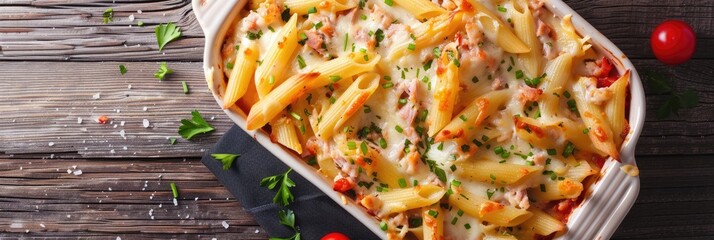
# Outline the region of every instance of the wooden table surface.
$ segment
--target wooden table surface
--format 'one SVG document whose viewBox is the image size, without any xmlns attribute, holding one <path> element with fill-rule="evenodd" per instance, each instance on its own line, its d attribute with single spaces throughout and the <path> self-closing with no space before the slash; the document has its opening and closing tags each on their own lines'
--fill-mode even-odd
<svg viewBox="0 0 714 240">
<path fill-rule="evenodd" d="M 152 1 L 44 0 L 0 0 L 0 169 L 0 238 L 39 237 L 116 239 L 160 238 L 223 239 L 263 239 L 268 237 L 200 162 L 200 158 L 233 124 L 220 110 L 206 88 L 201 67 L 204 38 L 187 0 Z M 637 147 L 637 161 L 641 171 L 642 186 L 637 202 L 616 233 L 613 239 L 714 239 L 714 92 L 711 86 L 714 67 L 714 0 L 569 0 L 565 1 L 623 50 L 639 70 L 655 70 L 674 75 L 676 89 L 694 89 L 699 92 L 700 104 L 666 120 L 658 120 L 654 113 L 667 97 L 656 94 L 646 82 L 648 120 Z M 666 67 L 654 59 L 648 44 L 649 35 L 656 24 L 668 18 L 682 19 L 690 23 L 698 34 L 698 50 L 692 61 L 677 67 Z M 180 118 L 190 118 L 190 110 L 198 109 L 217 128 L 213 134 L 190 141 L 181 140 L 177 133 Z M 158 51 L 154 34 L 154 25 L 173 21 L 182 28 L 183 38 L 172 43 L 162 52 Z M 176 72 L 163 82 L 152 77 L 160 61 L 165 61 Z M 169 182 L 175 182 L 181 191 L 179 206 L 173 206 Z M 114 11 L 114 23 L 102 24 L 102 12 L 110 6 Z M 95 119 L 101 115 L 108 115 L 113 121 L 105 125 L 96 124 Z M 192 90 L 187 96 L 182 92 L 181 81 L 187 81 Z M 125 76 L 119 75 L 118 64 L 125 64 L 129 71 Z M 169 145 L 168 137 L 178 137 L 178 144 Z M 137 21 L 143 21 L 147 26 L 138 28 Z M 147 129 L 143 125 L 144 118 L 151 124 Z"/>
</svg>

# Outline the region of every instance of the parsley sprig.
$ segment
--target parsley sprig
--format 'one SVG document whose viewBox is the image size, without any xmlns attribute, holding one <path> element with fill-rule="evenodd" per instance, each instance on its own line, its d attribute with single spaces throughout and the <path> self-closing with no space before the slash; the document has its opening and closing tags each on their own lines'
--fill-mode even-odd
<svg viewBox="0 0 714 240">
<path fill-rule="evenodd" d="M 161 24 L 155 27 L 155 32 L 157 41 L 159 48 L 159 52 L 163 49 L 165 45 L 172 41 L 177 39 L 182 36 L 182 31 L 181 33 L 180 28 L 173 23 L 169 23 L 165 24 Z"/>
<path fill-rule="evenodd" d="M 159 69 L 154 73 L 154 77 L 162 81 L 165 79 L 166 75 L 173 73 L 173 70 L 169 68 L 168 67 L 166 62 L 162 62 L 160 65 Z"/>
<path fill-rule="evenodd" d="M 112 22 L 113 22 L 113 9 L 111 8 L 109 8 L 105 10 L 102 15 L 103 19 L 103 23 L 106 24 Z"/>
<path fill-rule="evenodd" d="M 673 112 L 676 116 L 681 108 L 693 108 L 698 104 L 699 100 L 697 92 L 691 89 L 688 89 L 681 93 L 676 93 L 674 88 L 670 84 L 670 80 L 663 74 L 651 71 L 646 71 L 644 75 L 650 85 L 657 94 L 668 94 L 667 100 L 660 107 L 657 112 L 657 119 L 663 119 L 668 118 Z"/>
<path fill-rule="evenodd" d="M 240 157 L 240 154 L 229 154 L 215 153 L 210 155 L 216 160 L 221 162 L 223 166 L 223 170 L 229 170 L 233 164 L 236 158 Z"/>
<path fill-rule="evenodd" d="M 278 187 L 277 192 L 273 199 L 273 202 L 286 206 L 291 202 L 294 201 L 294 195 L 290 192 L 290 188 L 295 187 L 295 183 L 290 179 L 288 175 L 293 169 L 288 169 L 285 173 L 272 176 L 266 177 L 261 180 L 260 185 L 269 189 L 272 190 Z"/>
<path fill-rule="evenodd" d="M 292 228 L 295 233 L 295 234 L 288 238 L 271 238 L 268 240 L 299 240 L 302 238 L 298 229 L 295 225 L 295 215 L 293 211 L 289 209 L 285 209 L 287 210 L 280 210 L 278 214 L 279 214 L 279 222 L 283 225 Z"/>
<path fill-rule="evenodd" d="M 179 128 L 178 133 L 184 138 L 188 140 L 199 134 L 207 133 L 215 130 L 215 128 L 205 121 L 201 115 L 197 110 L 191 112 L 192 116 L 191 120 L 186 119 L 182 119 L 181 122 L 182 125 Z"/>
</svg>

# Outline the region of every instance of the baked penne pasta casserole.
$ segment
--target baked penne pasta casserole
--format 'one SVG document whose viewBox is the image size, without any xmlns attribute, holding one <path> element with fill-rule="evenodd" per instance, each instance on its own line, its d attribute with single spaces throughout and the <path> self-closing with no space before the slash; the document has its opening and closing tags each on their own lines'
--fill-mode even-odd
<svg viewBox="0 0 714 240">
<path fill-rule="evenodd" d="M 247 115 L 246 129 L 267 131 L 275 143 L 291 150 L 333 183 L 333 189 L 352 199 L 370 214 L 390 239 L 551 239 L 563 234 L 570 214 L 588 194 L 584 189 L 597 180 L 604 162 L 610 158 L 620 160 L 619 149 L 630 130 L 627 120 L 629 70 L 617 68 L 608 55 L 592 46 L 588 36 L 580 36 L 572 26 L 571 16 L 556 16 L 536 0 L 251 0 L 241 10 L 226 36 L 221 52 L 227 81 L 212 84 L 224 107 Z"/>
</svg>

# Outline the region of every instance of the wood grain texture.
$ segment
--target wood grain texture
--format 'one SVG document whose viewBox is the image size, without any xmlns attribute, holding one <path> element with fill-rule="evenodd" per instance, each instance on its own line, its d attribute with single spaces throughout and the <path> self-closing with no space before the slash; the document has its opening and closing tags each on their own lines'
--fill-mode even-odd
<svg viewBox="0 0 714 240">
<path fill-rule="evenodd" d="M 120 75 L 118 68 L 119 63 L 7 62 L 0 67 L 0 75 L 9 77 L 0 82 L 0 88 L 5 90 L 0 97 L 0 132 L 0 151 L 9 156 L 46 158 L 59 157 L 200 157 L 233 123 L 218 107 L 206 86 L 200 63 L 184 63 L 172 62 L 167 65 L 176 72 L 163 81 L 154 78 L 153 73 L 158 69 L 159 63 L 124 63 L 128 70 L 126 75 Z M 177 132 L 181 118 L 191 118 L 191 110 L 199 110 L 207 121 L 217 128 L 214 134 L 195 138 L 190 142 L 181 138 Z M 102 125 L 95 122 L 100 115 L 105 115 L 112 119 L 111 123 Z M 180 81 L 187 81 L 191 92 L 185 95 Z M 51 71 L 34 71 L 29 75 L 25 66 L 31 66 L 35 69 L 51 69 Z M 179 138 L 176 145 L 169 145 L 169 137 Z M 144 118 L 149 121 L 150 126 L 146 129 L 143 125 Z M 78 123 L 78 118 L 82 118 L 82 123 Z"/>
<path fill-rule="evenodd" d="M 267 236 L 257 228 L 255 223 L 230 194 L 198 160 L 169 159 L 158 161 L 136 161 L 50 160 L 30 159 L 16 160 L 0 159 L 0 237 L 60 237 L 103 238 L 120 236 L 125 239 L 146 238 L 192 237 L 202 239 L 216 237 L 223 239 L 262 239 Z M 170 182 L 176 183 L 180 194 L 178 207 L 173 205 Z M 67 170 L 73 171 L 82 170 L 82 175 L 69 174 Z M 224 220 L 230 225 L 227 229 L 221 224 Z"/>
<path fill-rule="evenodd" d="M 47 0 L 27 1 L 2 1 L 0 13 L 0 60 L 94 61 L 147 61 L 164 60 L 201 61 L 204 42 L 203 33 L 191 9 L 190 1 L 184 0 L 119 2 L 94 0 L 82 1 L 67 1 Z M 183 34 L 182 38 L 168 45 L 163 51 L 159 53 L 154 30 L 157 24 L 173 22 L 179 26 Z M 102 21 L 102 12 L 111 7 L 114 13 L 114 21 L 105 25 Z M 136 26 L 140 20 L 145 23 L 143 27 Z M 129 18 L 130 14 L 134 16 L 133 22 Z"/>
</svg>

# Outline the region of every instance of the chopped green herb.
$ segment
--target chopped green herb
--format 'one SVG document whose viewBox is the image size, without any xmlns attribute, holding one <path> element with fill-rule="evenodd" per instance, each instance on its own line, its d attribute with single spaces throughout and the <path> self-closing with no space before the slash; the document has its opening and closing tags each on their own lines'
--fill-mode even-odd
<svg viewBox="0 0 714 240">
<path fill-rule="evenodd" d="M 386 89 L 390 88 L 394 86 L 394 83 L 390 82 L 389 82 L 382 84 L 382 87 Z"/>
<path fill-rule="evenodd" d="M 399 125 L 397 125 L 396 124 L 395 129 L 398 133 L 402 133 L 403 132 L 403 128 Z"/>
<path fill-rule="evenodd" d="M 416 45 L 414 43 L 410 43 L 408 46 L 408 49 L 412 51 L 414 51 L 416 49 Z"/>
<path fill-rule="evenodd" d="M 491 190 L 493 189 L 487 189 L 487 196 L 489 200 L 491 199 L 494 194 L 496 190 L 495 189 Z"/>
<path fill-rule="evenodd" d="M 192 120 L 184 119 L 181 120 L 181 126 L 179 126 L 178 133 L 184 138 L 188 140 L 199 134 L 207 133 L 215 130 L 216 129 L 203 119 L 200 113 L 195 109 L 192 113 Z"/>
<path fill-rule="evenodd" d="M 384 138 L 380 138 L 379 143 L 379 144 L 382 149 L 386 149 L 387 148 L 387 144 L 385 139 Z"/>
<path fill-rule="evenodd" d="M 178 140 L 174 137 L 170 137 L 169 140 L 169 142 L 171 145 L 175 145 L 177 141 Z"/>
<path fill-rule="evenodd" d="M 555 149 L 547 149 L 547 151 L 548 155 L 554 156 L 552 155 L 557 155 L 557 150 Z"/>
<path fill-rule="evenodd" d="M 188 94 L 189 92 L 189 88 L 186 81 L 182 81 L 182 86 L 184 94 Z"/>
<path fill-rule="evenodd" d="M 429 215 L 435 218 L 437 217 L 439 213 L 437 212 L 439 211 L 429 210 L 428 212 L 428 216 Z"/>
<path fill-rule="evenodd" d="M 545 184 L 540 184 L 540 191 L 542 192 L 546 192 L 546 188 Z"/>
<path fill-rule="evenodd" d="M 119 64 L 119 68 L 121 75 L 125 75 L 123 74 L 127 73 L 127 69 L 122 63 L 120 66 Z"/>
<path fill-rule="evenodd" d="M 314 7 L 308 9 L 307 14 L 312 14 L 317 12 L 317 11 L 316 7 L 312 6 Z"/>
<path fill-rule="evenodd" d="M 366 141 L 362 141 L 361 146 L 360 144 L 360 149 L 363 155 L 367 155 L 368 153 L 368 147 Z"/>
<path fill-rule="evenodd" d="M 273 199 L 273 202 L 280 204 L 283 206 L 287 206 L 290 202 L 294 201 L 294 195 L 290 192 L 290 188 L 295 187 L 295 183 L 290 179 L 288 175 L 293 169 L 288 169 L 285 173 L 267 177 L 262 179 L 260 182 L 260 185 L 269 189 L 272 190 L 278 187 L 276 194 Z"/>
<path fill-rule="evenodd" d="M 165 79 L 166 75 L 173 73 L 173 70 L 168 68 L 166 62 L 162 62 L 160 65 L 158 70 L 154 73 L 154 77 L 162 81 Z"/>
<path fill-rule="evenodd" d="M 388 226 L 386 222 L 385 221 L 381 221 L 383 222 L 380 222 L 380 229 L 386 232 L 388 230 Z"/>
<path fill-rule="evenodd" d="M 564 150 L 563 151 L 562 156 L 567 158 L 568 157 L 573 154 L 574 150 L 575 150 L 575 146 L 570 142 L 569 141 L 566 145 Z"/>
<path fill-rule="evenodd" d="M 175 183 L 173 182 L 171 182 L 170 185 L 170 187 L 172 191 L 173 198 L 179 198 L 179 193 Z"/>
<path fill-rule="evenodd" d="M 182 36 L 182 31 L 181 33 L 180 28 L 173 23 L 166 24 L 161 24 L 155 27 L 155 33 L 159 47 L 159 51 L 162 51 L 166 44 L 172 41 L 177 39 Z"/>
<path fill-rule="evenodd" d="M 299 55 L 298 54 L 297 59 L 299 66 L 299 68 L 302 69 L 306 67 L 307 66 L 305 62 L 305 61 L 301 55 Z"/>
<path fill-rule="evenodd" d="M 406 180 L 403 178 L 399 178 L 398 181 L 399 186 L 402 188 L 406 188 L 407 186 Z"/>
<path fill-rule="evenodd" d="M 103 23 L 105 24 L 109 23 L 113 21 L 113 9 L 111 8 L 109 8 L 105 10 L 102 15 L 103 19 Z"/>
<path fill-rule="evenodd" d="M 332 82 L 336 82 L 342 79 L 342 77 L 338 75 L 333 75 L 329 76 L 329 78 Z"/>
<path fill-rule="evenodd" d="M 227 154 L 215 153 L 210 155 L 216 160 L 221 162 L 222 164 L 223 170 L 229 170 L 233 164 L 235 159 L 241 156 L 239 155 L 241 154 Z"/>
<path fill-rule="evenodd" d="M 497 6 L 498 11 L 503 12 L 507 12 L 507 9 L 504 7 L 499 5 L 498 8 Z"/>
<path fill-rule="evenodd" d="M 394 3 L 393 0 L 386 0 L 384 1 L 386 5 L 391 6 L 393 6 Z"/>
</svg>

